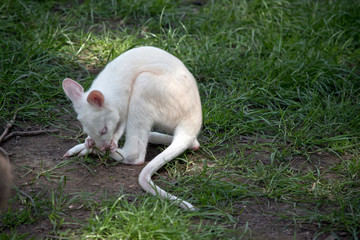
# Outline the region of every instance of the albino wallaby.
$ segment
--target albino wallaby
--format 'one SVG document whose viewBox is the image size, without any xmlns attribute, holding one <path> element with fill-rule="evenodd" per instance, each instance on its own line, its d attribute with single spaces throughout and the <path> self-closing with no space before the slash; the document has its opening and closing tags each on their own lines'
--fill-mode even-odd
<svg viewBox="0 0 360 240">
<path fill-rule="evenodd" d="M 5 207 L 10 193 L 12 182 L 12 180 L 11 167 L 6 153 L 0 148 L 0 209 Z"/>
<path fill-rule="evenodd" d="M 156 144 L 170 145 L 146 165 L 139 176 L 139 185 L 146 191 L 154 195 L 159 194 L 163 198 L 178 201 L 182 208 L 194 210 L 194 206 L 166 192 L 154 184 L 151 179 L 153 174 L 165 164 L 189 148 L 195 150 L 200 147 L 197 136 L 201 128 L 202 120 L 202 111 L 200 98 L 196 82 L 193 76 L 179 59 L 165 51 L 154 47 L 138 47 L 130 50 L 122 54 L 109 63 L 93 82 L 89 90 L 85 92 L 81 85 L 70 79 L 64 79 L 63 84 L 63 89 L 72 102 L 85 132 L 88 136 L 83 144 L 76 145 L 67 152 L 64 157 L 72 156 L 76 154 L 82 156 L 89 152 L 94 152 L 96 147 L 101 151 L 110 150 L 110 157 L 125 164 L 142 165 L 144 161 L 148 142 Z M 118 148 L 118 141 L 126 131 L 125 143 L 122 149 Z M 154 126 L 174 136 L 151 131 Z"/>
</svg>

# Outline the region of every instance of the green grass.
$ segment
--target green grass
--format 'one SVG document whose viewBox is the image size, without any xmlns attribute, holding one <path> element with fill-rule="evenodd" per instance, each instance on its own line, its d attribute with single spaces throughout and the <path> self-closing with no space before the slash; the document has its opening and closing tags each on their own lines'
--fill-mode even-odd
<svg viewBox="0 0 360 240">
<path fill-rule="evenodd" d="M 205 1 L 201 7 L 185 0 L 117 1 L 16 1 L 4 0 L 0 4 L 0 127 L 18 111 L 16 125 L 33 124 L 64 126 L 63 114 L 73 111 L 61 88 L 61 81 L 66 77 L 77 79 L 85 86 L 89 86 L 99 70 L 110 60 L 133 46 L 152 45 L 165 49 L 181 59 L 197 79 L 203 106 L 203 127 L 200 138 L 203 149 L 191 160 L 181 156 L 187 165 L 172 163 L 167 166 L 168 173 L 180 183 L 175 186 L 166 179 L 159 180 L 173 193 L 188 199 L 203 210 L 199 213 L 186 213 L 165 202 L 135 196 L 136 201 L 128 203 L 126 198 L 110 198 L 93 207 L 93 217 L 81 225 L 82 231 L 60 233 L 55 226 L 56 234 L 89 238 L 129 238 L 133 239 L 184 238 L 238 238 L 248 226 L 238 226 L 236 220 L 244 210 L 239 206 L 265 201 L 275 201 L 297 207 L 277 214 L 282 218 L 300 224 L 314 224 L 315 237 L 344 234 L 355 239 L 360 233 L 359 175 L 360 169 L 360 114 L 360 20 L 360 2 L 350 0 L 339 1 L 231 0 Z M 38 176 L 58 177 L 57 168 L 42 171 Z M 20 224 L 35 222 L 36 218 L 23 220 L 9 228 L 16 229 Z M 54 217 L 54 225 L 61 224 L 61 218 Z M 35 204 L 41 204 L 35 196 Z M 211 229 L 218 222 L 218 227 Z"/>
<path fill-rule="evenodd" d="M 128 199 L 123 195 L 115 199 L 109 199 L 105 202 L 103 202 L 101 211 L 90 219 L 88 225 L 80 236 L 80 238 L 89 239 L 179 239 L 202 239 L 214 236 L 212 232 L 216 231 L 217 233 L 226 234 L 223 229 L 217 227 L 213 227 L 202 224 L 201 222 L 196 226 L 192 223 L 191 219 L 201 215 L 201 213 L 183 212 L 178 207 L 159 200 L 155 200 L 147 197 L 143 198 L 139 198 L 130 204 Z"/>
</svg>

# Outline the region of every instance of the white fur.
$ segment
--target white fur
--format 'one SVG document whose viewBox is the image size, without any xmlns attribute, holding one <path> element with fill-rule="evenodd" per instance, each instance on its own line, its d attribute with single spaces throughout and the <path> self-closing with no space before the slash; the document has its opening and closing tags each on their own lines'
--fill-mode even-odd
<svg viewBox="0 0 360 240">
<path fill-rule="evenodd" d="M 139 165 L 144 163 L 146 149 L 148 142 L 152 143 L 169 145 L 166 149 L 145 166 L 139 177 L 139 184 L 147 192 L 172 200 L 179 201 L 180 206 L 186 209 L 194 209 L 193 205 L 174 196 L 157 187 L 151 180 L 152 175 L 165 164 L 189 148 L 198 149 L 200 145 L 196 139 L 201 127 L 202 119 L 201 104 L 198 89 L 194 78 L 181 61 L 172 55 L 160 49 L 153 47 L 140 47 L 127 51 L 109 63 L 94 81 L 90 89 L 85 92 L 79 84 L 70 79 L 64 79 L 63 84 L 63 89 L 72 102 L 85 132 L 89 135 L 84 144 L 77 145 L 68 151 L 64 156 L 72 156 L 78 154 L 82 156 L 89 152 L 94 152 L 95 144 L 100 150 L 111 149 L 111 158 L 126 164 L 134 164 Z M 123 148 L 117 148 L 118 141 L 126 130 L 126 140 Z M 174 136 L 150 131 L 154 126 Z"/>
</svg>

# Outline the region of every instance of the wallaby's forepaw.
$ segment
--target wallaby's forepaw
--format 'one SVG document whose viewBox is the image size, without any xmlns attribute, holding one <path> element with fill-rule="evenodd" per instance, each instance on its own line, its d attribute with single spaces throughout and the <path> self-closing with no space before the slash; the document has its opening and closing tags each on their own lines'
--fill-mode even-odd
<svg viewBox="0 0 360 240">
<path fill-rule="evenodd" d="M 64 154 L 63 158 L 70 157 L 75 155 L 80 156 L 78 157 L 84 156 L 89 153 L 93 153 L 95 152 L 94 148 L 95 146 L 95 142 L 92 138 L 88 136 L 85 140 L 85 142 L 81 144 L 79 144 L 75 146 L 69 150 Z"/>
<path fill-rule="evenodd" d="M 95 143 L 95 142 L 92 138 L 88 136 L 85 140 L 85 144 L 84 142 L 86 148 L 91 149 L 89 148 L 94 148 L 96 144 Z"/>
<path fill-rule="evenodd" d="M 112 140 L 110 143 L 110 144 L 109 148 L 110 152 L 116 152 L 118 148 L 118 147 L 117 143 Z"/>
</svg>

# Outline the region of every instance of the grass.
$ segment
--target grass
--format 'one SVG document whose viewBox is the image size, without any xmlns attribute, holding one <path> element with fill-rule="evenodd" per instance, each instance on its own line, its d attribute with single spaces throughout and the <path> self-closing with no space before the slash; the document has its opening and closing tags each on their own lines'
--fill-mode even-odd
<svg viewBox="0 0 360 240">
<path fill-rule="evenodd" d="M 210 232 L 217 228 L 209 228 L 201 223 L 194 228 L 191 219 L 198 215 L 195 213 L 184 213 L 176 206 L 172 206 L 162 201 L 147 198 L 143 199 L 138 199 L 130 204 L 124 195 L 116 199 L 109 199 L 107 202 L 102 204 L 102 210 L 90 220 L 88 225 L 84 232 L 80 237 L 86 239 L 100 239 L 104 238 L 109 239 L 202 239 L 214 235 Z M 121 226 L 121 230 L 119 232 L 119 226 Z M 220 232 L 225 232 L 221 228 Z"/>
<path fill-rule="evenodd" d="M 79 78 L 82 84 L 89 86 L 99 70 L 110 60 L 133 46 L 150 45 L 162 48 L 179 57 L 196 77 L 202 99 L 204 123 L 200 138 L 202 146 L 202 152 L 195 154 L 196 160 L 186 159 L 186 155 L 178 157 L 187 163 L 187 168 L 177 162 L 167 165 L 166 170 L 179 183 L 175 186 L 166 179 L 161 180 L 168 190 L 191 201 L 203 210 L 199 213 L 183 212 L 165 202 L 136 196 L 132 203 L 122 197 L 105 199 L 93 207 L 93 217 L 81 225 L 82 231 L 59 231 L 62 219 L 58 212 L 66 212 L 64 207 L 59 208 L 51 221 L 56 225 L 54 233 L 64 237 L 153 239 L 164 238 L 236 238 L 249 231 L 250 226 L 239 221 L 246 210 L 244 206 L 266 201 L 274 201 L 296 207 L 273 214 L 299 225 L 315 224 L 313 239 L 329 235 L 356 238 L 360 235 L 359 220 L 360 209 L 359 200 L 360 91 L 360 52 L 359 23 L 360 3 L 351 0 L 329 1 L 241 0 L 201 1 L 204 5 L 196 5 L 189 1 L 152 0 L 148 1 L 86 1 L 82 2 L 60 1 L 16 1 L 4 0 L 0 4 L 0 123 L 3 127 L 18 109 L 17 128 L 29 124 L 64 127 L 63 115 L 72 110 L 60 87 L 64 77 Z M 5 225 L 5 229 L 15 230 L 4 237 L 21 239 L 23 235 L 15 232 L 19 225 L 39 221 L 39 217 L 22 221 L 19 216 L 12 226 Z M 58 178 L 61 165 L 36 174 Z M 34 211 L 31 204 L 20 213 L 12 209 L 2 219 L 14 215 L 31 217 L 25 210 Z M 35 206 L 51 200 L 51 194 L 44 194 L 50 199 L 44 200 L 32 196 Z M 42 217 L 50 216 L 53 208 L 51 204 Z"/>
</svg>

